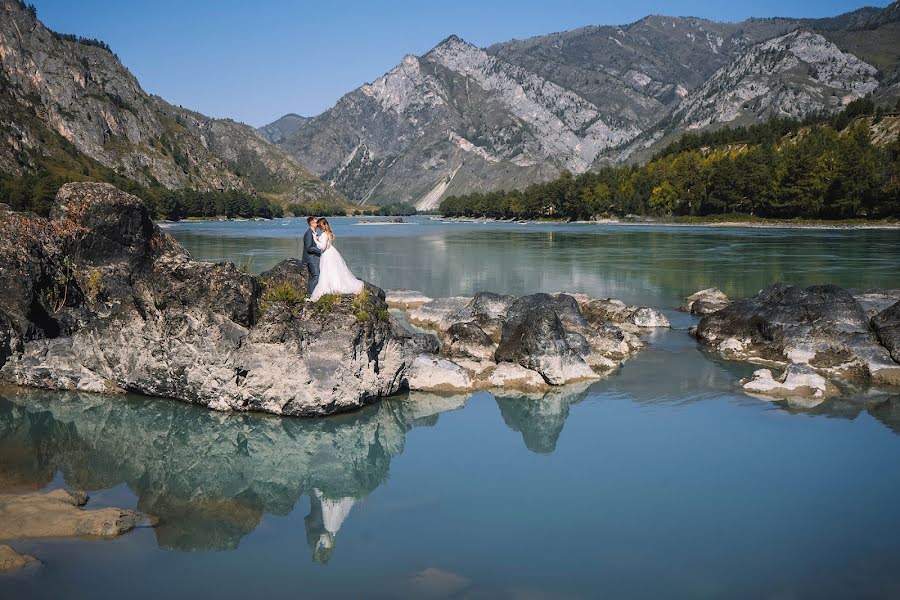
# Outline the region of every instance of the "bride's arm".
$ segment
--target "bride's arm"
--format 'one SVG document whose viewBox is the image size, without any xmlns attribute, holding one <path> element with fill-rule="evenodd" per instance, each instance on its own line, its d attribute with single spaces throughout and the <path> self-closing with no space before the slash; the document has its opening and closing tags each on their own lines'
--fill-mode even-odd
<svg viewBox="0 0 900 600">
<path fill-rule="evenodd" d="M 315 241 L 318 248 L 323 251 L 328 248 L 329 243 L 328 234 L 323 233 L 315 237 Z"/>
</svg>

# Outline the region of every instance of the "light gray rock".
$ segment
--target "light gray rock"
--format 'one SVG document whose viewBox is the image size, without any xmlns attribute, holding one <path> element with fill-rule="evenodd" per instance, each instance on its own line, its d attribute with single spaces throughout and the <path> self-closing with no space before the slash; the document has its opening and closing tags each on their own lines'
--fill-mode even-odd
<svg viewBox="0 0 900 600">
<path fill-rule="evenodd" d="M 769 369 L 761 369 L 754 372 L 752 379 L 743 383 L 743 389 L 748 393 L 775 398 L 803 398 L 821 401 L 838 394 L 839 390 L 830 382 L 806 364 L 792 364 L 787 367 L 782 375 L 776 379 Z"/>
<path fill-rule="evenodd" d="M 389 307 L 404 310 L 414 309 L 433 301 L 433 298 L 429 297 L 418 291 L 404 290 L 387 290 L 385 300 Z"/>
<path fill-rule="evenodd" d="M 473 390 L 474 386 L 472 378 L 467 371 L 457 364 L 449 360 L 426 356 L 425 355 L 414 358 L 407 377 L 409 389 L 419 391 L 449 392 Z"/>
<path fill-rule="evenodd" d="M 667 317 L 659 311 L 655 309 L 644 307 L 640 307 L 630 316 L 630 322 L 639 327 L 646 328 L 665 328 L 670 327 L 670 323 Z"/>
<path fill-rule="evenodd" d="M 687 303 L 685 307 L 681 307 L 680 309 L 696 315 L 704 315 L 711 314 L 729 305 L 731 301 L 726 294 L 717 288 L 708 288 L 694 293 L 686 298 Z"/>
</svg>

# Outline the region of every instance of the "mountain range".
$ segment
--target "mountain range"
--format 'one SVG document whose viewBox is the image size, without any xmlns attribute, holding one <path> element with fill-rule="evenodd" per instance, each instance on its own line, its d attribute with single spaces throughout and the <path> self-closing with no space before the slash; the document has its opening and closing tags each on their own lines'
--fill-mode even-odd
<svg viewBox="0 0 900 600">
<path fill-rule="evenodd" d="M 854 99 L 867 95 L 891 107 L 900 95 L 900 1 L 883 8 L 866 8 L 827 19 L 752 19 L 735 24 L 688 17 L 651 16 L 624 26 L 593 26 L 480 48 L 452 35 L 421 56 L 408 55 L 383 76 L 344 95 L 331 109 L 310 118 L 291 113 L 259 129 L 228 119 L 217 119 L 177 106 L 147 92 L 104 43 L 53 32 L 39 21 L 33 9 L 20 0 L 0 0 L 0 178 L 50 173 L 58 179 L 125 178 L 143 186 L 209 191 L 242 190 L 287 204 L 312 202 L 378 204 L 408 202 L 429 210 L 449 195 L 519 187 L 556 178 L 563 169 L 578 174 L 604 165 L 643 161 L 685 132 L 752 123 L 775 116 L 797 117 L 814 112 L 835 112 Z"/>
<path fill-rule="evenodd" d="M 290 114 L 258 130 L 262 134 L 354 201 L 375 204 L 400 200 L 429 210 L 449 195 L 518 187 L 554 178 L 564 169 L 577 174 L 603 165 L 643 160 L 685 132 L 752 123 L 772 117 L 799 117 L 810 113 L 836 112 L 852 100 L 871 94 L 879 103 L 892 105 L 900 95 L 900 2 L 881 8 L 866 8 L 827 19 L 752 19 L 738 23 L 720 23 L 697 18 L 650 16 L 626 26 L 593 26 L 480 48 L 452 35 L 422 56 L 407 56 L 385 75 L 343 96 L 333 107 L 312 118 Z"/>
</svg>

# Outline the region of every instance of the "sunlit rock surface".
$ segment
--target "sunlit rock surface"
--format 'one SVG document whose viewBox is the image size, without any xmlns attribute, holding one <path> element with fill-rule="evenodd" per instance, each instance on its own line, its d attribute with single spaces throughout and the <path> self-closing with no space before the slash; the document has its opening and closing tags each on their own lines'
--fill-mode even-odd
<svg viewBox="0 0 900 600">
<path fill-rule="evenodd" d="M 395 334 L 381 290 L 369 285 L 363 295 L 339 297 L 328 303 L 304 303 L 306 268 L 296 260 L 287 260 L 257 278 L 241 272 L 230 263 L 195 262 L 177 243 L 154 224 L 141 200 L 106 184 L 73 183 L 61 187 L 49 219 L 0 209 L 0 379 L 33 387 L 113 393 L 129 391 L 193 402 L 217 410 L 260 411 L 286 415 L 314 416 L 350 410 L 402 389 L 414 339 Z"/>
<path fill-rule="evenodd" d="M 798 377 L 809 378 L 816 373 L 827 379 L 891 385 L 900 385 L 900 366 L 892 357 L 889 350 L 894 329 L 892 317 L 896 303 L 871 320 L 852 293 L 839 287 L 829 285 L 800 288 L 777 283 L 748 299 L 738 301 L 703 318 L 697 327 L 696 336 L 703 343 L 717 350 L 726 358 L 751 362 L 787 369 L 786 378 L 780 381 L 780 387 L 789 387 Z M 784 394 L 770 377 L 761 374 L 750 385 L 756 388 L 769 388 L 776 394 Z M 825 385 L 817 381 L 816 385 L 797 384 L 797 387 L 809 387 L 828 395 Z"/>
</svg>

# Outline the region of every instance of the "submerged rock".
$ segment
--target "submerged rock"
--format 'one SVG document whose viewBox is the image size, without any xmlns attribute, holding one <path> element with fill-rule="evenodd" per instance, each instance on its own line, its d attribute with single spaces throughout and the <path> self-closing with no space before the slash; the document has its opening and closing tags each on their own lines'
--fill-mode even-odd
<svg viewBox="0 0 900 600">
<path fill-rule="evenodd" d="M 0 544 L 0 572 L 8 572 L 20 569 L 32 563 L 39 562 L 33 556 L 20 554 L 15 551 L 11 546 L 4 544 Z"/>
<path fill-rule="evenodd" d="M 736 302 L 702 319 L 697 327 L 696 336 L 702 342 L 719 350 L 726 358 L 749 361 L 784 368 L 794 364 L 801 364 L 828 378 L 867 381 L 885 384 L 900 384 L 900 365 L 892 359 L 886 347 L 892 338 L 892 307 L 871 323 L 866 313 L 857 301 L 848 291 L 836 286 L 815 286 L 804 288 L 775 284 L 750 298 Z M 876 334 L 883 330 L 888 341 L 883 347 Z"/>
<path fill-rule="evenodd" d="M 153 222 L 141 200 L 105 184 L 76 183 L 61 187 L 50 219 L 0 211 L 0 284 L 6 287 L 0 298 L 0 379 L 27 386 L 109 393 L 130 391 L 188 401 L 219 410 L 252 410 L 288 415 L 314 416 L 349 410 L 401 389 L 411 357 L 422 351 L 409 336 L 399 336 L 390 322 L 383 291 L 369 284 L 359 296 L 328 297 L 317 303 L 305 303 L 306 268 L 297 260 L 286 260 L 257 278 L 241 272 L 230 263 L 197 262 Z"/>
<path fill-rule="evenodd" d="M 51 537 L 70 537 L 74 536 L 115 537 L 131 530 L 146 517 L 134 511 L 112 508 L 85 510 L 81 508 L 88 500 L 84 492 L 59 489 L 46 493 L 18 494 L 0 495 L 0 539 L 6 540 Z"/>
</svg>

